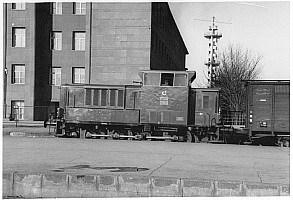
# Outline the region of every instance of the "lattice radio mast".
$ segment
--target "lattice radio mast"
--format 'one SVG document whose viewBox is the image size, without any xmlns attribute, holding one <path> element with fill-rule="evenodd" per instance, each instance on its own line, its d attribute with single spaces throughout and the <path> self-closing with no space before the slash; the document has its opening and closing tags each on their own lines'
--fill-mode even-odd
<svg viewBox="0 0 293 200">
<path fill-rule="evenodd" d="M 204 64 L 208 66 L 208 87 L 213 88 L 215 85 L 216 75 L 216 71 L 220 63 L 219 64 L 218 57 L 218 49 L 217 44 L 218 40 L 222 37 L 222 34 L 218 32 L 218 28 L 217 27 L 215 24 L 215 17 L 213 17 L 212 20 L 212 26 L 209 26 L 209 32 L 205 33 L 204 36 L 205 38 L 209 39 L 209 48 L 208 61 Z"/>
</svg>

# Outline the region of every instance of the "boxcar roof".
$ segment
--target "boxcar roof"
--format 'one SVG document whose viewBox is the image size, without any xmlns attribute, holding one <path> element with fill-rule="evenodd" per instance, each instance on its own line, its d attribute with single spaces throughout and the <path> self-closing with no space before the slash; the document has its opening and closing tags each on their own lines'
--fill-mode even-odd
<svg viewBox="0 0 293 200">
<path fill-rule="evenodd" d="M 190 88 L 193 90 L 201 90 L 203 92 L 218 92 L 222 89 L 218 88 Z"/>
<path fill-rule="evenodd" d="M 247 83 L 245 84 L 261 85 L 281 85 L 279 84 L 283 85 L 290 84 L 290 80 L 244 80 L 243 81 Z"/>
</svg>

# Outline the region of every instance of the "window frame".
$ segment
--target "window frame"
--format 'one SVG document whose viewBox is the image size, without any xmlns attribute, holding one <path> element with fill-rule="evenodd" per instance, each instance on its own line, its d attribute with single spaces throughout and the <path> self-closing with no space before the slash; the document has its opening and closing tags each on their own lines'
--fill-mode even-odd
<svg viewBox="0 0 293 200">
<path fill-rule="evenodd" d="M 209 109 L 210 107 L 210 95 L 207 95 L 203 94 L 202 97 L 202 109 Z M 205 98 L 206 96 L 208 101 L 207 102 L 207 107 L 205 103 L 205 102 Z"/>
<path fill-rule="evenodd" d="M 62 2 L 53 2 L 52 5 L 52 14 L 55 15 L 62 15 L 62 11 L 63 7 Z"/>
<path fill-rule="evenodd" d="M 18 106 L 18 110 L 21 111 L 17 113 L 19 114 L 20 112 L 21 114 L 17 116 L 22 116 L 17 119 L 18 120 L 24 120 L 24 112 L 25 114 L 24 109 L 25 109 L 24 102 L 26 101 L 22 100 L 11 100 L 11 112 L 13 112 L 12 115 L 13 116 L 15 117 L 16 115 L 15 111 L 15 107 Z M 16 105 L 19 104 L 21 105 Z"/>
<path fill-rule="evenodd" d="M 52 67 L 51 69 L 50 84 L 50 85 L 55 86 L 61 86 L 62 82 L 62 68 L 60 67 Z M 57 71 L 58 73 L 54 72 L 54 69 L 58 69 L 58 71 Z"/>
<path fill-rule="evenodd" d="M 89 87 L 91 88 L 84 88 L 84 106 L 87 107 L 107 108 L 118 109 L 124 109 L 125 101 L 125 89 L 123 88 L 113 88 L 103 87 L 95 88 Z M 114 105 L 112 104 L 113 102 L 111 102 L 111 96 L 113 93 L 114 91 Z M 97 92 L 98 97 L 97 101 L 95 101 L 95 91 Z M 119 100 L 119 91 L 121 92 L 122 90 L 122 97 L 121 95 Z M 90 100 L 89 98 L 86 94 L 90 94 Z M 105 91 L 105 93 L 106 94 L 102 95 L 103 92 L 101 91 Z M 102 104 L 103 101 L 106 104 Z M 118 101 L 121 100 L 123 101 Z M 90 89 L 90 93 L 89 91 Z"/>
<path fill-rule="evenodd" d="M 22 48 L 26 47 L 26 28 L 24 27 L 12 27 L 12 47 L 16 47 L 16 48 L 18 47 Z M 21 30 L 24 32 L 22 33 L 17 33 L 16 34 L 17 30 Z"/>
<path fill-rule="evenodd" d="M 219 112 L 219 103 L 218 98 L 219 100 L 218 95 L 215 95 L 215 111 L 214 109 L 215 112 L 213 113 L 218 114 Z"/>
<path fill-rule="evenodd" d="M 86 15 L 86 2 L 74 2 L 73 5 L 73 14 L 76 15 Z M 85 5 L 85 6 L 83 9 L 83 5 Z"/>
<path fill-rule="evenodd" d="M 168 87 L 187 87 L 188 85 L 188 74 L 186 73 L 167 72 L 165 72 L 157 73 L 153 72 L 148 72 L 143 74 L 143 85 L 146 86 L 151 86 Z M 159 78 L 158 83 L 156 83 L 146 84 L 147 78 L 146 76 L 152 74 L 157 74 L 160 76 L 155 78 Z M 178 78 L 178 74 L 180 76 L 185 76 L 185 84 L 183 85 L 175 85 L 177 78 L 176 80 L 176 75 Z M 171 83 L 168 84 L 170 85 L 165 85 L 163 84 L 165 80 L 169 80 Z M 170 81 L 171 77 L 173 79 Z"/>
<path fill-rule="evenodd" d="M 72 50 L 77 51 L 85 51 L 86 39 L 86 32 L 84 31 L 73 31 L 73 39 Z M 77 34 L 82 34 L 85 36 L 83 37 L 77 37 Z"/>
<path fill-rule="evenodd" d="M 26 10 L 26 3 L 24 2 L 19 2 L 15 3 L 12 3 L 12 10 Z"/>
<path fill-rule="evenodd" d="M 62 31 L 52 31 L 51 34 L 51 41 L 50 39 L 51 45 L 51 50 L 55 50 L 59 51 L 62 50 L 62 38 L 63 34 L 62 36 Z M 61 38 L 57 37 L 56 37 L 59 33 L 61 37 Z M 59 47 L 60 45 L 60 49 Z"/>
<path fill-rule="evenodd" d="M 85 67 L 73 67 L 72 70 L 72 83 L 75 84 L 84 84 L 85 82 Z M 77 74 L 79 78 L 78 79 L 80 81 L 76 82 L 77 79 L 76 78 L 77 77 L 75 72 L 77 72 L 74 70 L 83 70 L 84 73 L 79 73 Z M 82 77 L 83 75 L 83 79 Z"/>
<path fill-rule="evenodd" d="M 12 64 L 12 78 L 11 82 L 12 84 L 23 85 L 25 84 L 25 64 Z M 23 70 L 16 71 L 16 67 L 23 67 Z M 20 81 L 23 80 L 23 82 Z M 22 77 L 21 75 L 22 73 Z M 17 80 L 19 81 L 16 81 Z"/>
<path fill-rule="evenodd" d="M 143 85 L 146 86 L 160 86 L 161 75 L 159 73 L 155 73 L 149 72 L 151 73 L 144 73 L 143 76 Z M 146 76 L 151 74 L 154 74 L 159 75 L 159 79 L 158 84 L 151 84 L 153 83 L 150 84 L 146 84 L 147 78 Z"/>
<path fill-rule="evenodd" d="M 175 73 L 170 73 L 166 72 L 168 73 L 161 73 L 160 80 L 160 86 L 169 87 L 174 87 L 174 85 Z M 163 82 L 165 82 L 168 81 L 168 83 L 167 84 Z"/>
</svg>

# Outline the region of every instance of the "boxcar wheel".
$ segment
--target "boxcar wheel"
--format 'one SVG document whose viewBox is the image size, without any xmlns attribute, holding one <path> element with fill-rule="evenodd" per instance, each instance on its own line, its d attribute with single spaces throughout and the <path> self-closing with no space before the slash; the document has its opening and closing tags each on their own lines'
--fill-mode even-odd
<svg viewBox="0 0 293 200">
<path fill-rule="evenodd" d="M 283 147 L 290 147 L 290 142 L 286 140 L 283 142 Z"/>
</svg>

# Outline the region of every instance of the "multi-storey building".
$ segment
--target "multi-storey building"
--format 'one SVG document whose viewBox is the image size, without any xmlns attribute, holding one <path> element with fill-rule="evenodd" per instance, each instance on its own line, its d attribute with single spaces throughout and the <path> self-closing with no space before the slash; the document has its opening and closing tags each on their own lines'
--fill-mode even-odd
<svg viewBox="0 0 293 200">
<path fill-rule="evenodd" d="M 138 71 L 143 70 L 185 70 L 185 57 L 188 52 L 167 3 L 153 3 L 149 2 L 131 3 L 122 2 L 114 3 L 57 2 L 53 3 L 4 3 L 4 112 L 4 117 L 12 119 L 16 117 L 25 120 L 44 120 L 49 106 L 58 106 L 60 85 L 68 83 L 75 84 L 85 83 L 90 84 L 96 83 L 103 84 L 133 84 L 133 81 L 139 81 Z"/>
</svg>

